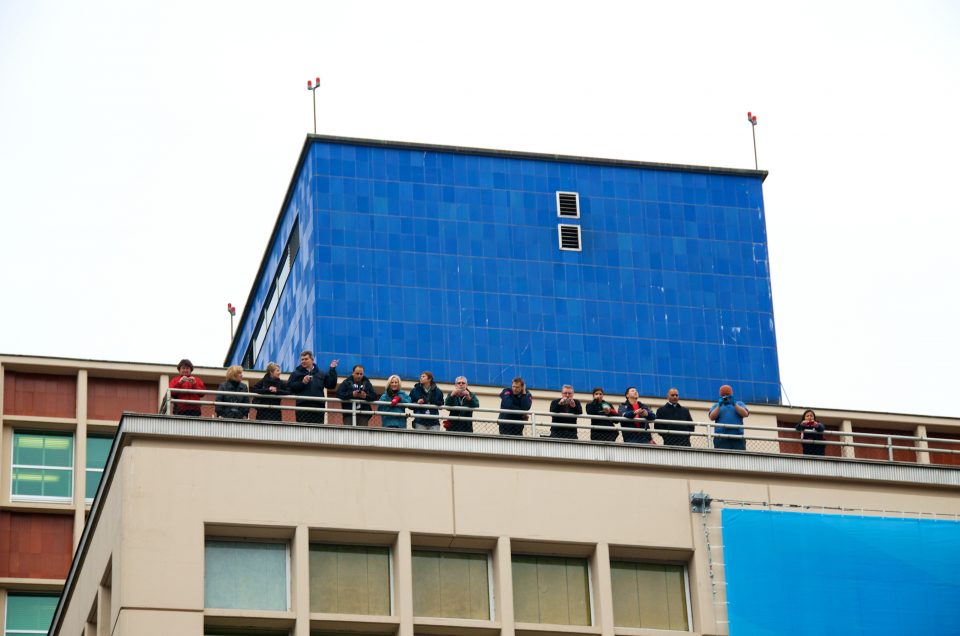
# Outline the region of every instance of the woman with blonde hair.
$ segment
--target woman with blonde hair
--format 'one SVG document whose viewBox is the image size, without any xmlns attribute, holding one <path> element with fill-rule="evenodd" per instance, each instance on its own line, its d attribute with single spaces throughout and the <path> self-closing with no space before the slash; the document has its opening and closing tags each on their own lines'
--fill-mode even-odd
<svg viewBox="0 0 960 636">
<path fill-rule="evenodd" d="M 217 416 L 221 418 L 240 419 L 246 419 L 249 411 L 249 406 L 238 406 L 244 404 L 249 404 L 248 389 L 247 385 L 242 382 L 243 376 L 243 368 L 239 365 L 235 365 L 228 368 L 226 372 L 226 381 L 218 386 L 218 392 L 228 392 L 235 393 L 239 395 L 218 395 L 216 399 L 215 410 Z"/>
<path fill-rule="evenodd" d="M 282 413 L 279 409 L 270 407 L 279 404 L 281 396 L 290 395 L 287 383 L 280 378 L 280 368 L 278 364 L 271 362 L 267 365 L 265 376 L 255 384 L 252 390 L 258 396 L 253 399 L 253 403 L 257 406 L 256 419 L 263 421 L 282 421 Z"/>
<path fill-rule="evenodd" d="M 412 402 L 410 395 L 401 390 L 401 378 L 395 374 L 387 379 L 386 388 L 380 399 L 377 411 L 381 416 L 382 426 L 386 428 L 406 428 L 407 416 L 403 404 L 408 404 Z M 401 413 L 403 416 L 393 415 L 386 415 L 386 413 Z"/>
</svg>

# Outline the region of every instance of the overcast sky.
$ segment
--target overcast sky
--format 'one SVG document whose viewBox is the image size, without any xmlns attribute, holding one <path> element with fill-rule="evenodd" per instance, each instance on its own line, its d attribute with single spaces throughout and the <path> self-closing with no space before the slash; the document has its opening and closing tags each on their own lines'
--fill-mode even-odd
<svg viewBox="0 0 960 636">
<path fill-rule="evenodd" d="M 771 172 L 764 185 L 781 377 L 793 405 L 960 416 L 957 384 L 960 257 L 957 248 L 960 129 L 960 4 L 949 2 L 382 2 L 234 2 L 0 0 L 0 289 L 3 305 L 0 353 L 173 363 L 184 355 L 203 365 L 221 366 L 229 341 L 228 301 L 242 310 L 313 115 L 306 79 L 322 76 L 317 108 L 319 133 L 419 142 L 739 168 L 754 167 L 748 111 L 756 112 L 759 166 Z"/>
</svg>

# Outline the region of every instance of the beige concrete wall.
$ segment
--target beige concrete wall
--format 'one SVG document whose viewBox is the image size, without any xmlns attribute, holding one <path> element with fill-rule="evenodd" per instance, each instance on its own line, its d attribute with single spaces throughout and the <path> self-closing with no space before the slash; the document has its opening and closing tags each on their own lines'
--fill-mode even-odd
<svg viewBox="0 0 960 636">
<path fill-rule="evenodd" d="M 376 541 L 393 546 L 395 581 L 393 629 L 403 636 L 412 636 L 414 629 L 407 552 L 417 535 L 479 540 L 494 547 L 496 626 L 513 633 L 508 550 L 579 554 L 591 557 L 593 578 L 607 572 L 608 553 L 688 563 L 693 619 L 697 634 L 726 633 L 722 588 L 717 599 L 711 586 L 704 524 L 719 525 L 716 511 L 705 517 L 690 512 L 689 494 L 703 489 L 717 499 L 855 508 L 861 505 L 882 509 L 960 515 L 960 498 L 951 490 L 787 477 L 744 477 L 707 472 L 596 464 L 575 464 L 466 455 L 222 443 L 136 438 L 127 449 L 97 529 L 61 634 L 80 634 L 111 554 L 113 559 L 113 634 L 199 633 L 204 619 L 231 617 L 230 612 L 203 609 L 204 537 L 230 526 L 238 536 L 273 535 L 289 541 L 293 549 L 293 607 L 286 613 L 249 613 L 248 619 L 272 618 L 297 625 L 294 633 L 307 635 L 311 618 L 361 630 L 356 617 L 320 617 L 304 608 L 307 535 L 361 536 L 358 542 Z M 613 636 L 608 581 L 593 580 L 595 627 L 559 631 Z M 722 535 L 713 531 L 715 571 L 722 578 Z M 453 620 L 445 633 L 465 633 Z"/>
</svg>

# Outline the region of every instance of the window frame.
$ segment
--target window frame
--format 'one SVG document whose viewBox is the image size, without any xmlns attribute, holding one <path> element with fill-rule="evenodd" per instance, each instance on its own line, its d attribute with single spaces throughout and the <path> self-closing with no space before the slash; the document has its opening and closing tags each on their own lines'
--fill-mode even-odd
<svg viewBox="0 0 960 636">
<path fill-rule="evenodd" d="M 49 628 L 46 630 L 25 630 L 19 629 L 12 632 L 8 627 L 8 623 L 10 615 L 9 606 L 11 597 L 44 597 L 57 599 L 59 595 L 55 594 L 24 592 L 13 590 L 7 590 L 4 599 L 4 610 L 3 614 L 4 618 L 3 630 L 0 636 L 7 636 L 12 633 L 19 634 L 34 634 L 45 635 L 49 633 Z M 51 623 L 53 618 L 53 614 L 51 614 Z M 55 613 L 56 604 L 54 607 L 54 615 Z"/>
<path fill-rule="evenodd" d="M 395 585 L 396 572 L 394 558 L 395 544 L 377 543 L 359 543 L 323 540 L 311 538 L 308 542 L 307 559 L 308 595 L 307 601 L 308 609 L 311 614 L 328 615 L 332 613 L 313 610 L 310 604 L 310 590 L 312 586 L 310 556 L 313 546 L 361 547 L 362 548 L 382 548 L 387 550 L 387 570 L 389 610 L 387 614 L 354 614 L 346 613 L 346 615 L 378 618 L 389 617 L 397 617 L 397 604 Z M 336 615 L 345 614 L 342 612 L 337 612 Z"/>
<path fill-rule="evenodd" d="M 76 432 L 70 432 L 66 433 L 62 432 L 25 429 L 14 429 L 12 433 L 10 474 L 10 502 L 62 503 L 73 503 L 76 485 Z M 18 435 L 30 435 L 48 437 L 59 437 L 68 438 L 71 444 L 70 459 L 70 466 L 51 466 L 16 463 L 14 459 L 17 446 L 16 440 Z M 15 484 L 14 471 L 18 468 L 37 470 L 54 470 L 70 472 L 70 494 L 66 496 L 38 495 L 26 495 L 14 493 Z"/>
<path fill-rule="evenodd" d="M 553 558 L 560 559 L 575 559 L 583 561 L 586 569 L 587 581 L 587 598 L 589 610 L 589 624 L 583 625 L 566 624 L 567 627 L 578 628 L 598 627 L 595 612 L 596 601 L 594 596 L 592 557 L 573 554 L 559 554 L 520 551 L 511 553 L 511 581 L 513 580 L 514 558 L 519 557 Z M 517 621 L 515 616 L 515 623 L 519 623 L 539 625 L 559 625 L 556 623 L 546 623 L 542 622 L 530 623 L 526 621 Z M 516 588 L 514 587 L 512 601 L 515 605 Z"/>
<path fill-rule="evenodd" d="M 444 547 L 430 547 L 413 545 L 410 550 L 411 562 L 411 592 L 413 583 L 412 578 L 412 561 L 414 552 L 427 552 L 461 554 L 482 554 L 486 556 L 487 572 L 488 617 L 485 619 L 469 619 L 461 617 L 446 617 L 424 616 L 417 615 L 415 611 L 413 615 L 415 620 L 419 618 L 465 620 L 495 621 L 497 615 L 495 605 L 493 565 L 493 554 L 491 550 L 477 549 L 463 549 Z"/>
<path fill-rule="evenodd" d="M 614 562 L 651 565 L 667 565 L 680 567 L 682 571 L 684 591 L 683 598 L 685 605 L 685 614 L 687 626 L 687 630 L 674 630 L 666 628 L 640 628 L 618 625 L 616 621 L 616 610 L 613 617 L 614 629 L 655 629 L 665 631 L 674 631 L 678 633 L 685 633 L 693 631 L 693 621 L 689 569 L 689 563 L 685 561 L 616 557 L 611 555 L 609 559 L 609 570 L 611 574 L 611 591 L 613 591 L 613 582 L 612 577 Z"/>
<path fill-rule="evenodd" d="M 263 612 L 277 612 L 286 613 L 292 611 L 292 563 L 291 554 L 292 548 L 290 539 L 268 538 L 270 537 L 261 538 L 237 536 L 227 536 L 216 534 L 204 536 L 204 561 L 203 576 L 204 588 L 206 588 L 207 573 L 206 552 L 206 546 L 208 542 L 240 543 L 252 543 L 278 545 L 284 545 L 285 561 L 285 571 L 284 575 L 285 591 L 285 609 L 239 608 L 232 608 L 210 607 L 206 605 L 206 591 L 204 591 L 203 610 L 213 610 L 231 612 L 244 612 L 248 611 Z"/>
</svg>

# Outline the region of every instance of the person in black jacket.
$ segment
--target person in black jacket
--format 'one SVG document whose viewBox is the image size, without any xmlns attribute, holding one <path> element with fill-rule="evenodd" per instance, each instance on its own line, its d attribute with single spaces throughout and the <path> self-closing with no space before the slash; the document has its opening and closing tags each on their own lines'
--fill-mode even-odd
<svg viewBox="0 0 960 636">
<path fill-rule="evenodd" d="M 826 445 L 822 444 L 824 438 L 824 433 L 825 429 L 824 425 L 816 420 L 816 416 L 813 410 L 808 409 L 804 411 L 802 421 L 796 425 L 796 430 L 801 433 L 803 455 L 820 456 L 825 456 Z"/>
<path fill-rule="evenodd" d="M 523 436 L 524 423 L 529 417 L 526 413 L 508 412 L 512 411 L 529 411 L 532 406 L 532 398 L 526 390 L 524 380 L 520 377 L 515 377 L 510 389 L 505 389 L 500 393 L 501 403 L 500 408 L 506 410 L 499 413 L 499 420 L 520 421 L 520 424 L 499 423 L 499 431 L 501 435 Z"/>
<path fill-rule="evenodd" d="M 626 400 L 619 408 L 620 416 L 630 421 L 621 423 L 623 439 L 625 443 L 649 444 L 653 443 L 652 436 L 649 430 L 649 423 L 656 418 L 651 408 L 639 401 L 638 390 L 634 387 L 629 387 L 625 393 Z M 631 429 L 643 429 L 642 433 Z"/>
<path fill-rule="evenodd" d="M 322 372 L 316 367 L 313 352 L 305 349 L 300 355 L 300 365 L 291 373 L 288 383 L 288 387 L 291 393 L 306 398 L 326 398 L 325 389 L 333 389 L 337 387 L 337 372 L 338 360 L 331 361 L 327 372 Z M 324 424 L 324 413 L 313 411 L 298 411 L 296 413 L 296 422 Z M 297 407 L 320 408 L 327 408 L 327 401 L 307 399 L 299 399 L 295 402 Z"/>
<path fill-rule="evenodd" d="M 262 379 L 255 384 L 252 390 L 258 396 L 253 399 L 253 404 L 257 407 L 255 419 L 263 421 L 282 421 L 282 416 L 281 410 L 269 407 L 279 405 L 280 397 L 291 394 L 286 383 L 280 377 L 280 366 L 273 362 L 267 364 L 266 372 Z"/>
<path fill-rule="evenodd" d="M 226 381 L 218 386 L 218 391 L 235 393 L 239 395 L 217 395 L 215 405 L 215 413 L 219 418 L 240 419 L 246 419 L 249 411 L 249 406 L 238 406 L 249 404 L 248 387 L 242 382 L 243 376 L 243 368 L 239 365 L 235 365 L 228 368 L 226 374 Z"/>
<path fill-rule="evenodd" d="M 479 408 L 479 400 L 475 394 L 469 390 L 467 378 L 463 376 L 458 376 L 455 381 L 455 387 L 450 393 L 444 403 L 448 410 L 450 419 L 445 421 L 444 426 L 451 432 L 474 432 L 472 419 L 473 413 L 472 409 Z M 465 408 L 453 408 L 455 407 L 467 407 Z"/>
<path fill-rule="evenodd" d="M 572 385 L 564 384 L 561 390 L 561 397 L 553 400 L 550 405 L 549 410 L 553 413 L 550 437 L 566 439 L 578 439 L 578 429 L 565 426 L 556 426 L 561 424 L 577 425 L 577 415 L 583 414 L 583 408 L 579 401 L 574 398 L 574 390 Z"/>
<path fill-rule="evenodd" d="M 611 427 L 610 431 L 594 429 L 590 430 L 590 440 L 597 441 L 615 442 L 620 434 L 616 429 L 616 419 L 618 416 L 616 408 L 604 399 L 604 390 L 600 387 L 593 388 L 593 400 L 586 405 L 586 415 L 596 416 L 588 421 L 591 426 L 600 426 Z"/>
<path fill-rule="evenodd" d="M 692 432 L 696 429 L 693 424 L 682 424 L 677 422 L 693 422 L 689 409 L 680 405 L 679 400 L 679 390 L 671 387 L 668 391 L 667 402 L 664 406 L 659 408 L 656 413 L 656 421 L 655 429 L 659 431 L 667 430 Z M 668 434 L 660 433 L 665 445 L 691 447 L 690 435 Z"/>
<path fill-rule="evenodd" d="M 343 414 L 343 421 L 345 425 L 354 425 L 367 427 L 372 416 L 371 402 L 376 402 L 379 397 L 368 378 L 364 374 L 364 368 L 360 365 L 354 365 L 351 376 L 341 383 L 337 391 L 337 397 L 343 404 L 343 408 L 349 411 Z"/>
<path fill-rule="evenodd" d="M 424 370 L 420 377 L 420 382 L 415 385 L 410 395 L 414 410 L 413 428 L 419 430 L 440 430 L 440 422 L 438 417 L 422 417 L 426 415 L 439 416 L 439 409 L 430 407 L 443 407 L 444 401 L 442 391 L 435 385 L 433 373 Z M 418 409 L 417 405 L 421 405 Z"/>
</svg>

